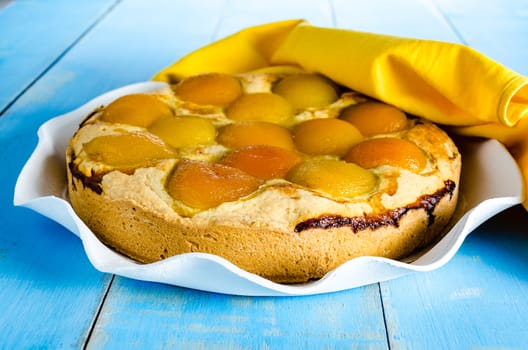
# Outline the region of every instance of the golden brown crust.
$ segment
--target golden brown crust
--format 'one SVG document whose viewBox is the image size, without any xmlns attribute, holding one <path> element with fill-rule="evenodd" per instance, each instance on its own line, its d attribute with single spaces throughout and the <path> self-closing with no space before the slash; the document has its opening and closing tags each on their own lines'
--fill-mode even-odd
<svg viewBox="0 0 528 350">
<path fill-rule="evenodd" d="M 164 191 L 164 184 L 175 162 L 171 160 L 162 162 L 153 167 L 126 173 L 115 170 L 84 165 L 78 159 L 84 136 L 75 135 L 67 151 L 68 188 L 71 204 L 78 215 L 105 244 L 139 262 L 150 263 L 175 255 L 190 252 L 201 252 L 215 254 L 250 272 L 280 283 L 297 283 L 319 278 L 350 259 L 362 256 L 377 256 L 400 259 L 437 239 L 450 220 L 457 203 L 461 158 L 455 145 L 445 133 L 433 124 L 416 120 L 410 129 L 398 135 L 415 143 L 427 154 L 429 164 L 424 174 L 414 174 L 405 170 L 385 169 L 376 170 L 381 180 L 377 193 L 348 201 L 341 198 L 332 198 L 284 181 L 266 183 L 254 194 L 240 200 L 196 213 L 186 214 L 174 209 L 174 202 Z"/>
<path fill-rule="evenodd" d="M 118 251 L 140 262 L 149 263 L 178 254 L 190 252 L 202 252 L 218 255 L 248 271 L 280 283 L 296 283 L 318 278 L 350 259 L 361 256 L 380 256 L 397 259 L 407 256 L 417 248 L 427 244 L 436 238 L 449 221 L 457 203 L 459 162 L 452 162 L 454 167 L 451 179 L 456 188 L 443 187 L 438 189 L 437 201 L 423 205 L 414 201 L 401 213 L 397 208 L 392 210 L 401 214 L 392 221 L 384 224 L 355 228 L 345 224 L 337 227 L 323 228 L 311 227 L 297 230 L 291 228 L 318 217 L 306 218 L 280 230 L 274 227 L 263 227 L 264 223 L 252 226 L 229 224 L 214 221 L 209 225 L 207 220 L 194 220 L 176 215 L 168 217 L 131 200 L 113 200 L 103 193 L 99 194 L 68 171 L 68 179 L 70 200 L 76 212 L 103 242 Z M 431 193 L 423 198 L 428 199 L 436 193 Z M 374 214 L 380 216 L 391 210 Z M 321 212 L 321 216 L 332 213 Z"/>
<path fill-rule="evenodd" d="M 306 229 L 300 232 L 228 225 L 193 225 L 190 221 L 183 219 L 168 220 L 163 216 L 148 210 L 130 201 L 119 200 L 115 201 L 99 195 L 83 185 L 79 180 L 69 176 L 70 200 L 77 213 L 105 244 L 134 259 L 146 263 L 154 262 L 178 254 L 190 252 L 201 252 L 214 254 L 222 257 L 248 271 L 280 283 L 296 283 L 318 278 L 350 259 L 362 256 L 381 256 L 389 258 L 398 259 L 406 256 L 416 249 L 432 241 L 448 223 L 456 204 L 457 198 L 456 191 L 441 198 L 432 212 L 428 213 L 426 208 L 417 208 L 409 210 L 398 220 L 398 225 L 383 225 L 377 228 L 368 228 L 355 232 L 348 226 L 327 229 L 321 228 Z M 430 224 L 430 215 L 434 215 L 434 222 Z"/>
</svg>

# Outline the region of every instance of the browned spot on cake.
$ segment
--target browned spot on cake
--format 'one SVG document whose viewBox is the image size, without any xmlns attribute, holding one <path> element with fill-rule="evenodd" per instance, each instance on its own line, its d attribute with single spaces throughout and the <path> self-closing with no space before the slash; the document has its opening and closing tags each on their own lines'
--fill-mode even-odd
<svg viewBox="0 0 528 350">
<path fill-rule="evenodd" d="M 420 197 L 414 202 L 404 207 L 393 209 L 377 215 L 370 215 L 366 214 L 362 216 L 346 217 L 339 215 L 323 215 L 316 218 L 312 218 L 299 223 L 295 227 L 294 232 L 301 232 L 308 229 L 319 228 L 325 229 L 342 227 L 347 226 L 351 228 L 355 233 L 361 230 L 369 228 L 373 230 L 383 226 L 390 225 L 395 227 L 399 227 L 399 221 L 407 212 L 417 209 L 424 209 L 428 215 L 428 225 L 432 225 L 435 218 L 433 214 L 435 208 L 442 198 L 448 195 L 451 199 L 456 186 L 455 182 L 451 180 L 444 181 L 445 186 L 434 193 L 430 195 L 424 195 Z"/>
<path fill-rule="evenodd" d="M 88 176 L 81 172 L 77 166 L 74 161 L 76 157 L 72 152 L 70 161 L 68 164 L 69 169 L 71 173 L 72 177 L 76 178 L 82 183 L 85 188 L 88 188 L 98 194 L 102 194 L 102 188 L 101 183 L 103 174 L 97 174 L 92 170 L 91 176 Z M 72 180 L 72 186 L 75 190 L 75 184 Z"/>
<path fill-rule="evenodd" d="M 94 110 L 85 117 L 81 122 L 79 126 L 79 128 L 80 128 L 87 124 L 87 123 L 94 115 L 102 110 L 103 110 L 104 107 L 102 106 L 100 106 Z"/>
</svg>

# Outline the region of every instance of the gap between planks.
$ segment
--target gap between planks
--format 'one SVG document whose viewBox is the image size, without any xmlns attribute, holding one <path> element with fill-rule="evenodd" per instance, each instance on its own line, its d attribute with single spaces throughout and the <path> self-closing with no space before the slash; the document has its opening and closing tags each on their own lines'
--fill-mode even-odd
<svg viewBox="0 0 528 350">
<path fill-rule="evenodd" d="M 2 109 L 0 111 L 0 119 L 9 109 L 13 105 L 30 89 L 44 76 L 68 53 L 87 35 L 110 13 L 111 13 L 122 0 L 115 0 L 115 2 L 104 12 L 90 25 L 80 34 L 78 38 L 74 40 L 71 44 L 66 47 L 64 51 L 57 56 L 53 61 L 38 74 L 35 77 L 27 86 L 23 87 L 19 93 Z M 9 2 L 12 0 L 0 0 L 0 9 L 4 6 L 4 2 Z"/>
<path fill-rule="evenodd" d="M 93 319 L 91 323 L 89 328 L 88 333 L 84 339 L 82 349 L 86 350 L 89 344 L 94 331 L 99 319 L 108 296 L 111 288 L 114 282 L 116 276 L 114 275 L 113 274 L 107 286 L 100 303 L 96 311 Z"/>
</svg>

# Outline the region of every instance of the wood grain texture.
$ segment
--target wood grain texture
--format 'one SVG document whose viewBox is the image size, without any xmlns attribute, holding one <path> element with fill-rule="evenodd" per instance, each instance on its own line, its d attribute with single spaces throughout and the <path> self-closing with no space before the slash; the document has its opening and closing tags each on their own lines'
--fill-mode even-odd
<svg viewBox="0 0 528 350">
<path fill-rule="evenodd" d="M 103 308 L 88 345 L 88 349 L 115 349 L 126 343 L 126 348 L 157 349 L 177 348 L 182 349 L 301 349 L 349 348 L 353 344 L 362 348 L 387 349 L 385 329 L 377 285 L 339 293 L 306 297 L 241 297 L 202 292 L 168 286 L 164 286 L 120 278 L 116 278 Z"/>
<path fill-rule="evenodd" d="M 0 110 L 11 105 L 0 121 L 0 159 L 2 163 L 0 194 L 0 209 L 2 220 L 0 231 L 0 326 L 0 348 L 32 348 L 39 347 L 62 348 L 79 348 L 85 342 L 98 309 L 108 287 L 111 276 L 104 275 L 94 270 L 85 257 L 79 240 L 60 226 L 40 216 L 20 208 L 12 208 L 12 198 L 16 177 L 36 141 L 35 133 L 39 124 L 56 113 L 60 101 L 51 102 L 51 92 L 65 77 L 51 76 L 40 81 L 40 89 L 29 89 L 19 100 L 21 104 L 12 103 L 17 95 L 30 86 L 101 16 L 107 11 L 112 2 L 104 1 L 96 1 L 78 6 L 57 2 L 60 7 L 46 6 L 42 3 L 14 2 L 0 12 L 0 56 Z M 32 23 L 30 31 L 25 24 L 29 19 Z"/>
<path fill-rule="evenodd" d="M 61 0 L 52 3 L 44 2 L 31 2 L 19 1 L 11 3 L 0 11 L 0 77 L 0 114 L 21 93 L 41 75 L 102 16 L 108 11 L 116 0 L 100 0 L 81 2 L 73 2 L 65 0 Z"/>
<path fill-rule="evenodd" d="M 383 283 L 381 287 L 391 349 L 417 349 L 430 348 L 431 344 L 440 349 L 473 349 L 478 348 L 525 349 L 528 342 L 528 329 L 525 324 L 528 311 L 528 220 L 524 208 L 517 206 L 499 215 L 472 233 L 452 261 L 442 268 L 427 274 L 416 274 L 400 279 Z M 406 304 L 413 307 L 401 307 Z"/>
<path fill-rule="evenodd" d="M 79 240 L 60 226 L 40 216 L 20 208 L 12 208 L 12 198 L 16 177 L 35 143 L 36 129 L 40 123 L 56 113 L 55 107 L 62 102 L 50 103 L 50 93 L 56 85 L 66 78 L 57 76 L 43 81 L 40 92 L 36 89 L 30 89 L 19 99 L 27 101 L 18 105 L 12 104 L 17 96 L 36 81 L 85 31 L 105 13 L 113 2 L 105 1 L 96 1 L 74 7 L 68 2 L 57 2 L 55 6 L 46 6 L 42 3 L 28 2 L 18 2 L 7 5 L 0 13 L 0 65 L 0 110 L 11 106 L 0 120 L 0 159 L 2 163 L 0 194 L 0 208 L 2 223 L 0 230 L 0 336 L 0 348 L 80 348 L 85 341 L 111 277 L 95 271 L 85 257 Z"/>
<path fill-rule="evenodd" d="M 525 349 L 528 343 L 525 316 L 528 312 L 528 218 L 523 208 L 516 207 L 489 221 L 470 236 L 452 261 L 438 270 L 342 292 L 307 297 L 259 298 L 229 296 L 119 278 L 97 272 L 86 259 L 80 241 L 60 226 L 25 209 L 12 207 L 11 200 L 16 177 L 35 144 L 37 127 L 49 118 L 75 108 L 101 93 L 130 83 L 147 80 L 158 70 L 196 48 L 250 25 L 288 18 L 304 18 L 315 25 L 330 26 L 390 34 L 467 43 L 525 75 L 528 71 L 526 44 L 528 5 L 525 0 L 461 0 L 410 0 L 394 2 L 389 0 L 265 1 L 222 0 L 200 1 L 138 0 L 71 2 L 63 0 L 51 2 L 14 2 L 0 10 L 0 91 L 0 145 L 1 174 L 0 207 L 2 222 L 0 229 L 0 348 L 87 348 L 94 349 L 135 348 L 245 349 L 288 348 L 457 349 L 462 348 Z M 33 31 L 18 25 L 31 16 Z"/>
</svg>

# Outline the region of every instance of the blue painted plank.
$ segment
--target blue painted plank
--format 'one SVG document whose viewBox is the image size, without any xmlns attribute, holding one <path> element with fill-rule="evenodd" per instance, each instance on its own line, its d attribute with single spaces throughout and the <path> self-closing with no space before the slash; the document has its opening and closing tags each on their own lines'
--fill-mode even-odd
<svg viewBox="0 0 528 350">
<path fill-rule="evenodd" d="M 459 39 L 451 29 L 449 24 L 435 6 L 426 0 L 407 0 L 403 1 L 381 0 L 361 0 L 352 2 L 345 0 L 333 0 L 335 8 L 336 23 L 339 28 L 351 29 L 361 31 L 424 39 L 438 40 L 452 42 L 459 42 Z"/>
<path fill-rule="evenodd" d="M 248 2 L 243 0 L 231 0 L 223 12 L 218 30 L 214 36 L 215 40 L 219 39 L 247 27 L 276 21 L 292 19 L 305 19 L 313 25 L 320 26 L 330 27 L 334 25 L 334 14 L 332 4 L 327 1 L 314 0 L 296 1 L 273 0 Z"/>
<path fill-rule="evenodd" d="M 1 190 L 2 202 L 0 208 L 3 212 L 0 239 L 0 308 L 2 312 L 0 319 L 0 348 L 5 349 L 51 348 L 56 349 L 65 348 L 80 349 L 87 339 L 96 313 L 109 285 L 111 276 L 101 274 L 94 270 L 85 257 L 79 240 L 60 226 L 26 210 L 6 207 L 5 203 L 12 195 L 5 190 Z"/>
<path fill-rule="evenodd" d="M 74 109 L 91 99 L 107 91 L 132 83 L 149 80 L 156 72 L 192 50 L 210 42 L 217 23 L 215 17 L 225 3 L 212 1 L 208 6 L 195 13 L 190 1 L 179 1 L 161 0 L 148 2 L 131 0 L 122 2 L 109 13 L 67 53 L 45 74 L 46 82 L 42 84 L 37 82 L 16 104 L 16 113 L 12 108 L 4 113 L 0 126 L 3 131 L 0 135 L 0 141 L 23 136 L 17 135 L 22 131 L 26 133 L 24 137 L 36 144 L 36 131 L 39 125 L 52 117 Z M 22 153 L 21 159 L 30 154 Z"/>
<path fill-rule="evenodd" d="M 47 75 L 20 97 L 19 102 L 12 105 L 0 120 L 0 160 L 2 164 L 0 195 L 0 209 L 2 220 L 0 231 L 0 308 L 2 312 L 0 319 L 0 348 L 81 348 L 88 336 L 97 311 L 110 283 L 111 276 L 99 273 L 90 265 L 84 254 L 79 240 L 60 226 L 32 212 L 12 205 L 13 191 L 17 175 L 36 142 L 36 130 L 42 121 L 64 110 L 64 103 L 68 99 L 59 97 L 53 101 L 53 90 L 64 82 L 74 80 L 72 75 Z M 0 26 L 2 34 L 0 38 L 0 71 L 3 77 L 0 86 L 2 103 L 0 109 L 10 104 L 13 98 L 33 83 L 34 79 L 45 70 L 100 16 L 107 11 L 111 3 L 107 1 L 95 1 L 88 4 L 75 4 L 63 1 L 49 2 L 26 2 L 20 1 L 9 5 L 0 11 Z M 30 18 L 32 26 L 25 24 Z"/>
<path fill-rule="evenodd" d="M 528 75 L 528 64 L 525 63 L 528 56 L 528 3 L 524 0 L 511 0 L 507 1 L 493 0 L 486 1 L 470 0 L 457 1 L 449 0 L 434 0 L 438 8 L 459 34 L 463 42 L 480 51 L 495 60 L 524 75 Z"/>
<path fill-rule="evenodd" d="M 528 217 L 524 208 L 516 207 L 493 219 L 471 234 L 453 260 L 442 268 L 431 273 L 417 274 L 382 284 L 382 293 L 391 348 L 414 349 L 467 349 L 471 348 L 512 349 L 525 349 L 528 343 L 528 329 L 525 324 L 528 311 L 528 239 L 527 233 Z"/>
<path fill-rule="evenodd" d="M 354 348 L 387 349 L 384 321 L 380 303 L 378 285 L 373 285 L 348 291 L 318 296 L 300 297 L 249 297 L 231 296 L 195 291 L 118 278 L 113 284 L 88 344 L 88 349 L 113 349 L 117 348 L 160 349 L 174 348 L 181 349 L 319 349 Z"/>
<path fill-rule="evenodd" d="M 484 1 L 480 0 L 430 0 L 434 3 L 448 16 L 456 15 L 471 16 L 480 18 L 484 20 L 488 17 L 507 16 L 505 17 L 528 16 L 528 10 L 526 0 L 488 0 Z"/>
<path fill-rule="evenodd" d="M 52 2 L 46 1 L 17 1 L 9 4 L 0 10 L 0 77 L 0 114 L 9 103 L 25 89 L 39 76 L 95 22 L 114 4 L 116 0 L 77 1 L 57 0 Z"/>
<path fill-rule="evenodd" d="M 63 65 L 64 69 L 70 69 L 71 67 L 82 68 L 90 79 L 85 80 L 85 84 L 92 84 L 96 91 L 101 92 L 131 83 L 148 80 L 159 70 L 187 53 L 204 45 L 210 41 L 217 26 L 225 1 L 213 0 L 204 2 L 187 0 L 183 1 L 160 0 L 150 1 L 131 0 L 122 3 L 111 13 L 83 40 L 77 45 L 73 54 L 68 56 Z"/>
<path fill-rule="evenodd" d="M 449 16 L 449 19 L 461 34 L 461 36 L 467 44 L 485 54 L 491 58 L 524 75 L 528 75 L 528 66 L 527 62 L 528 58 L 528 13 L 526 16 L 496 17 L 477 18 L 470 16 Z M 528 3 L 526 3 L 526 8 L 528 12 Z"/>
</svg>

